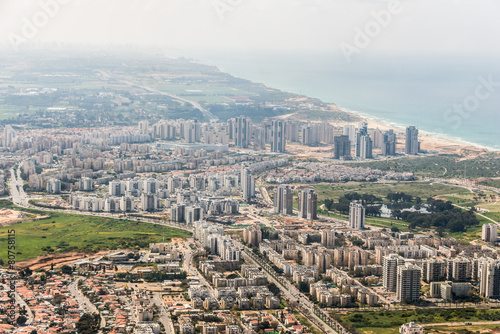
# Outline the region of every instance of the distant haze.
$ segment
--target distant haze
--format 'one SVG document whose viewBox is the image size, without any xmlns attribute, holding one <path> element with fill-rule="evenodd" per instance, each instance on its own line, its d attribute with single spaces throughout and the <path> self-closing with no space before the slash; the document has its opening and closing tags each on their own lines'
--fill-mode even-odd
<svg viewBox="0 0 500 334">
<path fill-rule="evenodd" d="M 76 50 L 89 49 L 94 45 L 104 52 L 112 52 L 110 46 L 129 47 L 177 57 L 190 57 L 214 65 L 234 75 L 296 93 L 306 94 L 390 124 L 414 124 L 422 130 L 500 150 L 500 135 L 497 128 L 500 123 L 500 45 L 497 34 L 500 29 L 500 0 L 405 0 L 399 1 L 361 0 L 0 0 L 0 47 L 10 50 L 44 46 L 79 46 Z M 468 102 L 468 112 L 454 108 Z M 478 90 L 487 94 L 485 98 L 474 95 Z M 485 87 L 484 80 L 493 81 Z"/>
<path fill-rule="evenodd" d="M 9 39 L 15 34 L 22 37 L 22 28 L 26 21 L 33 23 L 34 16 L 53 2 L 58 1 L 62 3 L 54 14 L 45 23 L 40 15 L 41 29 L 27 39 L 30 44 L 48 43 L 146 45 L 162 47 L 178 55 L 186 55 L 201 50 L 254 50 L 283 51 L 305 50 L 340 53 L 339 45 L 343 42 L 352 43 L 356 27 L 362 28 L 373 19 L 371 12 L 386 9 L 389 2 L 373 0 L 45 0 L 0 0 L 0 39 L 3 47 L 11 46 Z M 402 11 L 391 19 L 390 23 L 374 38 L 364 52 L 370 54 L 415 55 L 413 54 L 452 55 L 457 53 L 470 55 L 497 55 L 500 49 L 496 34 L 500 29 L 498 17 L 500 2 L 496 0 L 401 0 Z"/>
</svg>

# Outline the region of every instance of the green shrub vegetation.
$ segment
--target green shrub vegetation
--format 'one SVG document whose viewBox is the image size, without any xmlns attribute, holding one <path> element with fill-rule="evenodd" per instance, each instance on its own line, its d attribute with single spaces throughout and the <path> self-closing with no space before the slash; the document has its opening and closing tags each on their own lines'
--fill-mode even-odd
<svg viewBox="0 0 500 334">
<path fill-rule="evenodd" d="M 336 315 L 340 322 L 348 329 L 354 330 L 365 328 L 393 328 L 398 327 L 405 323 L 412 321 L 422 324 L 431 323 L 438 323 L 472 321 L 497 321 L 500 317 L 500 310 L 494 309 L 481 309 L 467 308 L 445 309 L 431 309 L 419 308 L 419 309 L 403 311 L 388 311 L 366 312 L 354 312 L 343 315 Z"/>
<path fill-rule="evenodd" d="M 491 178 L 500 177 L 500 161 L 498 153 L 487 153 L 473 159 L 468 159 L 464 156 L 455 154 L 451 155 L 442 155 L 427 157 L 404 158 L 391 160 L 349 164 L 349 166 L 368 167 L 385 171 L 408 172 L 412 172 L 418 176 L 445 178 L 461 178 L 465 177 L 472 178 L 490 177 Z"/>
<path fill-rule="evenodd" d="M 192 234 L 183 230 L 153 224 L 84 215 L 78 215 L 54 212 L 43 212 L 35 210 L 24 210 L 33 213 L 49 215 L 50 216 L 37 221 L 20 223 L 0 228 L 0 244 L 6 244 L 9 230 L 15 229 L 16 251 L 16 261 L 22 261 L 46 254 L 63 253 L 75 251 L 80 252 L 96 252 L 102 250 L 147 248 L 149 243 L 162 241 L 164 236 L 166 241 L 175 238 L 186 238 Z M 0 258 L 7 264 L 7 248 L 0 249 Z M 7 207 L 12 203 L 4 202 Z"/>
</svg>

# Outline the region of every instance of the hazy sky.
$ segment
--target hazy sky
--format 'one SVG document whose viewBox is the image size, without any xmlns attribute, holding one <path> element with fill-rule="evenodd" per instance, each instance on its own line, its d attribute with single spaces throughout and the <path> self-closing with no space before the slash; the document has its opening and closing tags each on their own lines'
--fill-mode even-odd
<svg viewBox="0 0 500 334">
<path fill-rule="evenodd" d="M 104 44 L 108 43 L 163 46 L 180 54 L 198 49 L 251 50 L 316 50 L 338 53 L 343 42 L 353 46 L 357 28 L 365 29 L 366 25 L 374 22 L 373 11 L 388 10 L 388 1 L 370 0 L 39 0 L 0 0 L 0 37 L 2 45 L 10 47 L 21 40 L 31 43 L 52 42 Z M 370 52 L 385 54 L 465 54 L 498 55 L 500 50 L 497 34 L 500 30 L 500 0 L 401 0 L 401 8 L 380 30 L 374 32 L 369 45 Z M 25 27 L 32 24 L 39 24 L 36 32 Z M 49 11 L 51 15 L 44 14 L 44 7 Z M 65 4 L 54 6 L 57 1 Z"/>
</svg>

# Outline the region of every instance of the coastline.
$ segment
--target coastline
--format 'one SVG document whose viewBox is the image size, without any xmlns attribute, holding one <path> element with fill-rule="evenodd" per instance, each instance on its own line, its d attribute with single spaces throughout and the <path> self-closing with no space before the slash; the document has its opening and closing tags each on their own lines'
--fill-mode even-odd
<svg viewBox="0 0 500 334">
<path fill-rule="evenodd" d="M 500 150 L 489 147 L 487 147 L 474 143 L 465 141 L 458 138 L 450 138 L 443 134 L 432 133 L 419 129 L 419 140 L 421 143 L 421 148 L 424 150 L 437 151 L 445 153 L 454 153 L 461 154 L 465 153 L 469 155 L 477 156 L 485 153 L 496 152 Z M 392 129 L 396 132 L 399 138 L 404 137 L 406 129 L 406 125 L 393 122 L 388 123 L 386 120 L 379 119 L 365 113 L 352 110 L 340 107 L 334 104 L 330 105 L 345 112 L 360 117 L 366 121 L 370 129 L 378 129 L 382 131 L 386 131 Z M 358 122 L 341 122 L 341 125 L 356 125 Z M 398 144 L 405 144 L 398 141 Z"/>
<path fill-rule="evenodd" d="M 500 151 L 500 149 L 495 148 L 486 146 L 472 142 L 464 140 L 460 138 L 450 136 L 443 133 L 439 133 L 427 131 L 419 129 L 419 133 L 436 139 L 444 142 L 457 144 L 463 146 L 469 147 L 473 147 L 476 149 L 482 149 L 493 152 Z M 393 121 L 389 122 L 387 120 L 378 118 L 370 115 L 364 112 L 361 112 L 345 108 L 341 108 L 343 111 L 348 112 L 361 117 L 370 123 L 373 124 L 384 126 L 400 131 L 405 131 L 406 125 L 399 123 Z"/>
<path fill-rule="evenodd" d="M 456 152 L 466 150 L 480 152 L 500 152 L 500 148 L 487 146 L 458 137 L 439 132 L 432 132 L 419 129 L 422 145 L 422 149 L 427 150 L 436 150 L 450 152 L 448 151 Z M 378 128 L 382 130 L 389 129 L 393 129 L 399 133 L 404 132 L 407 125 L 415 125 L 410 123 L 404 124 L 370 115 L 369 113 L 357 110 L 351 110 L 336 104 L 335 101 L 327 102 L 320 98 L 307 95 L 297 94 L 300 96 L 312 99 L 316 99 L 336 109 L 362 118 L 369 123 L 370 128 Z M 227 73 L 236 78 L 243 78 L 250 81 L 254 83 L 260 83 L 271 88 L 277 89 L 283 92 L 290 92 L 290 90 L 280 88 L 275 85 L 265 83 L 261 80 L 247 79 L 241 75 L 231 74 L 232 71 L 216 60 L 207 60 L 197 59 L 192 61 L 196 63 L 213 66 L 217 67 L 221 72 Z M 343 121 L 334 123 L 338 125 L 351 124 L 356 124 L 357 121 L 348 123 Z M 287 118 L 291 116 L 287 115 L 282 118 Z M 304 122 L 308 119 L 302 119 Z"/>
</svg>

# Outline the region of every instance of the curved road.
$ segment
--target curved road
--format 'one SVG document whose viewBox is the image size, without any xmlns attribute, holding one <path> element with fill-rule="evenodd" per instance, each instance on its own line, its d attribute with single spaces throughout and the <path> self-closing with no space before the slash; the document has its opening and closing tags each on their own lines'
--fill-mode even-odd
<svg viewBox="0 0 500 334">
<path fill-rule="evenodd" d="M 130 86 L 139 88 L 156 94 L 168 96 L 172 98 L 192 105 L 196 109 L 200 110 L 204 117 L 211 121 L 215 121 L 220 119 L 208 110 L 204 108 L 197 102 L 193 101 L 183 98 L 171 93 L 166 92 L 144 85 L 133 82 L 128 80 L 119 79 L 124 83 Z M 106 78 L 112 78 L 118 81 L 118 78 L 114 77 L 108 72 L 101 70 L 97 71 L 102 74 Z"/>
<path fill-rule="evenodd" d="M 24 307 L 27 312 L 26 317 L 27 317 L 26 324 L 30 325 L 31 324 L 32 324 L 34 320 L 34 316 L 29 306 L 20 295 L 16 292 L 15 291 L 14 295 L 16 303 L 17 304 L 19 305 L 19 311 L 24 305 Z M 4 285 L 4 287 L 5 291 L 9 291 L 9 287 L 6 285 Z"/>
<path fill-rule="evenodd" d="M 90 301 L 90 300 L 81 293 L 77 286 L 78 282 L 78 281 L 83 278 L 80 277 L 70 284 L 68 289 L 79 305 L 83 306 L 85 312 L 99 314 L 101 319 L 100 326 L 101 329 L 105 327 L 106 325 L 106 321 L 105 319 L 100 313 L 95 306 Z"/>
</svg>

